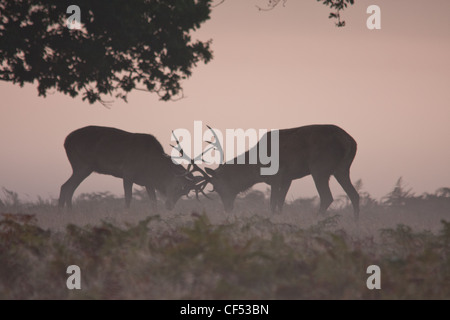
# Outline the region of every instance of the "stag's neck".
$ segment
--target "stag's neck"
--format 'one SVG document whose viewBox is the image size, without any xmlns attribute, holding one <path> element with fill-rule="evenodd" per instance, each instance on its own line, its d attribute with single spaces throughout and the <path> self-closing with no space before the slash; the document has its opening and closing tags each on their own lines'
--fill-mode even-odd
<svg viewBox="0 0 450 320">
<path fill-rule="evenodd" d="M 260 174 L 260 166 L 256 164 L 224 164 L 221 170 L 221 174 L 229 179 L 230 179 L 230 183 L 237 192 L 241 192 L 248 189 L 259 182 L 263 182 L 262 178 Z"/>
<path fill-rule="evenodd" d="M 153 160 L 150 161 L 154 164 L 151 171 L 146 178 L 146 181 L 150 182 L 150 186 L 151 185 L 160 191 L 165 189 L 167 183 L 172 176 L 177 175 L 182 175 L 184 172 L 182 166 L 178 166 L 174 164 L 169 156 L 165 155 L 162 157 L 160 157 L 157 161 Z"/>
</svg>

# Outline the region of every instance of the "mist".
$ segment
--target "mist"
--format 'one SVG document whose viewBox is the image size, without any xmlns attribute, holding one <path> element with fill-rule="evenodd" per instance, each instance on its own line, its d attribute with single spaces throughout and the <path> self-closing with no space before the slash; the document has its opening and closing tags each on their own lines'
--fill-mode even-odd
<svg viewBox="0 0 450 320">
<path fill-rule="evenodd" d="M 90 103 L 52 89 L 43 97 L 38 95 L 38 83 L 0 82 L 0 240 L 0 258 L 13 263 L 0 263 L 0 298 L 13 299 L 280 299 L 449 299 L 450 161 L 450 59 L 450 1 L 436 0 L 431 4 L 422 0 L 358 0 L 342 12 L 346 27 L 336 28 L 334 19 L 328 19 L 331 9 L 316 1 L 282 1 L 271 10 L 258 10 L 257 6 L 268 6 L 269 0 L 227 0 L 211 10 L 211 16 L 190 36 L 206 43 L 211 38 L 212 61 L 194 63 L 192 75 L 181 81 L 182 94 L 165 102 L 154 92 L 131 90 L 126 101 L 111 95 L 109 103 Z M 262 132 L 273 130 L 285 135 L 278 150 L 291 162 L 278 162 L 274 154 L 265 154 L 275 169 L 291 173 L 292 182 L 251 177 L 252 168 L 220 165 L 223 156 L 209 127 L 224 136 L 229 132 Z M 196 123 L 201 123 L 201 146 L 192 141 L 192 158 L 213 147 L 199 169 L 184 163 L 182 169 L 169 162 L 168 156 L 187 154 L 175 148 L 174 133 L 185 133 L 181 140 L 195 140 Z M 114 137 L 100 134 L 78 139 L 67 153 L 63 143 L 71 132 L 89 125 L 124 130 Z M 83 291 L 64 286 L 66 267 L 78 264 L 83 275 Z M 367 29 L 367 6 L 375 4 L 381 8 L 381 30 Z M 382 268 L 381 289 L 366 284 L 369 265 Z M 343 129 L 348 136 L 339 131 L 297 133 L 297 129 L 313 125 L 333 125 Z M 252 143 L 232 147 L 225 155 L 252 149 L 258 139 L 248 138 Z M 150 138 L 153 153 L 142 147 Z M 328 193 L 328 178 L 332 197 Z"/>
</svg>

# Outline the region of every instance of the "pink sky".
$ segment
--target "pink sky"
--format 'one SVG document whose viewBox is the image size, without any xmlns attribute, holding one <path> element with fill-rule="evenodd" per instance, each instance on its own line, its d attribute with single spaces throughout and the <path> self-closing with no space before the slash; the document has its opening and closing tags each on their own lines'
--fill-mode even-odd
<svg viewBox="0 0 450 320">
<path fill-rule="evenodd" d="M 71 170 L 62 145 L 65 137 L 72 130 L 90 124 L 110 126 L 130 131 L 155 134 L 169 154 L 170 132 L 176 128 L 192 129 L 194 119 L 223 130 L 227 128 L 286 128 L 318 123 L 332 123 L 341 126 L 358 141 L 358 151 L 351 172 L 353 182 L 361 178 L 367 191 L 377 198 L 387 194 L 400 175 L 416 193 L 433 192 L 439 187 L 450 186 L 450 60 L 450 0 L 385 0 L 359 1 L 344 12 L 346 28 L 336 28 L 333 21 L 326 19 L 330 10 L 313 0 L 305 1 L 289 0 L 285 5 L 268 12 L 259 12 L 254 5 L 265 5 L 263 0 L 228 0 L 213 11 L 212 17 L 195 35 L 202 40 L 213 39 L 214 59 L 210 64 L 197 66 L 192 77 L 184 83 L 185 99 L 175 102 L 160 102 L 154 95 L 138 92 L 130 94 L 128 105 L 118 100 L 108 110 L 99 104 L 93 105 L 56 93 L 44 98 L 38 97 L 35 84 L 23 88 L 4 82 L 0 83 L 1 104 L 0 133 L 0 186 L 16 191 L 23 198 L 39 195 L 45 198 L 58 196 L 61 184 L 70 176 Z M 109 191 L 123 195 L 121 179 L 96 175 L 84 181 L 76 192 Z M 317 194 L 310 176 L 292 184 L 287 200 Z M 366 27 L 366 8 L 372 4 L 380 5 L 382 14 L 382 30 L 369 31 Z M 343 192 L 332 177 L 332 185 L 335 196 Z"/>
</svg>

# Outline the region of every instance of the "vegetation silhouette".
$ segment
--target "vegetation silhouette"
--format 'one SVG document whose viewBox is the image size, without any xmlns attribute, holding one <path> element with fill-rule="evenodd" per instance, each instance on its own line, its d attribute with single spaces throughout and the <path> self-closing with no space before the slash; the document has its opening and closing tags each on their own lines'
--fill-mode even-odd
<svg viewBox="0 0 450 320">
<path fill-rule="evenodd" d="M 389 219 L 402 214 L 398 206 L 407 211 L 406 217 L 412 217 L 420 210 L 419 228 L 410 224 L 415 220 L 406 218 L 403 223 L 376 229 L 374 233 L 356 232 L 343 222 L 346 206 L 334 209 L 330 215 L 311 224 L 297 223 L 260 214 L 246 215 L 244 211 L 254 207 L 258 211 L 258 202 L 268 201 L 261 191 L 251 191 L 239 199 L 242 217 L 217 220 L 211 207 L 205 212 L 196 212 L 169 216 L 165 214 L 142 217 L 133 221 L 116 221 L 98 218 L 90 223 L 64 223 L 57 228 L 45 226 L 43 222 L 52 212 L 48 203 L 29 203 L 21 201 L 15 192 L 4 190 L 0 213 L 0 290 L 0 299 L 450 299 L 450 197 L 439 190 L 432 194 L 408 195 L 408 201 L 393 206 L 391 202 L 379 201 L 367 208 L 362 191 L 362 218 L 369 214 L 375 217 L 374 221 L 384 216 Z M 105 194 L 80 196 L 75 205 L 79 211 L 85 205 L 90 207 L 90 215 L 100 214 L 99 207 L 109 203 L 116 206 L 124 200 Z M 76 264 L 81 268 L 82 290 L 67 290 L 65 269 L 71 264 Z M 366 268 L 374 263 L 382 269 L 381 290 L 368 290 L 366 286 Z M 436 214 L 446 217 L 434 230 L 422 229 L 420 222 Z M 309 209 L 301 203 L 309 203 L 310 199 L 297 199 L 286 206 L 296 212 L 297 216 L 306 214 Z M 136 202 L 149 203 L 144 190 Z M 188 206 L 190 200 L 183 200 L 183 205 Z M 410 203 L 414 199 L 419 203 Z"/>
</svg>

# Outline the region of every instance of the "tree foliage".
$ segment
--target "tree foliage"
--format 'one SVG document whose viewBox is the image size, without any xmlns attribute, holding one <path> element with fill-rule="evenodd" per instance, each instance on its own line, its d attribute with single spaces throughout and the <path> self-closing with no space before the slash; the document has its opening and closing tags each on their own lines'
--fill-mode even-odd
<svg viewBox="0 0 450 320">
<path fill-rule="evenodd" d="M 345 21 L 341 19 L 341 14 L 340 16 L 341 11 L 347 8 L 348 4 L 353 5 L 355 0 L 315 0 L 329 7 L 333 10 L 329 15 L 329 19 L 337 19 L 336 26 L 339 27 L 345 27 Z M 274 8 L 281 3 L 286 4 L 287 0 L 268 0 L 267 8 L 257 7 L 261 10 L 270 10 Z"/>
<path fill-rule="evenodd" d="M 134 89 L 144 90 L 157 93 L 163 101 L 182 95 L 181 81 L 191 75 L 192 69 L 198 62 L 208 62 L 213 57 L 209 41 L 192 41 L 191 32 L 199 28 L 202 23 L 210 18 L 212 0 L 135 0 L 131 1 L 111 0 L 79 0 L 75 3 L 81 10 L 81 30 L 69 29 L 66 25 L 69 14 L 65 12 L 71 3 L 63 1 L 39 0 L 0 0 L 0 79 L 19 84 L 38 82 L 38 94 L 45 97 L 49 90 L 54 89 L 75 98 L 80 92 L 90 103 L 99 102 L 106 103 L 104 97 L 113 95 L 126 101 L 127 93 Z"/>
<path fill-rule="evenodd" d="M 40 0 L 0 0 L 0 80 L 11 82 L 22 86 L 26 83 L 37 83 L 38 94 L 45 97 L 48 92 L 55 90 L 74 97 L 82 93 L 82 99 L 91 103 L 100 102 L 107 105 L 105 97 L 127 99 L 127 94 L 132 90 L 141 90 L 156 93 L 165 101 L 182 97 L 181 82 L 192 74 L 192 69 L 200 62 L 208 63 L 212 58 L 211 40 L 205 41 L 192 40 L 191 33 L 199 28 L 202 23 L 209 19 L 212 8 L 226 0 L 134 0 L 130 1 L 114 0 L 77 0 L 76 5 L 81 9 L 81 29 L 68 29 L 67 20 L 73 12 L 67 13 L 67 8 L 74 3 L 64 1 Z M 353 4 L 354 0 L 317 0 L 334 10 L 329 17 L 338 19 L 337 26 L 341 27 L 345 25 L 345 21 L 341 21 L 340 12 L 349 4 Z M 268 0 L 267 7 L 270 9 L 287 0 Z"/>
</svg>

